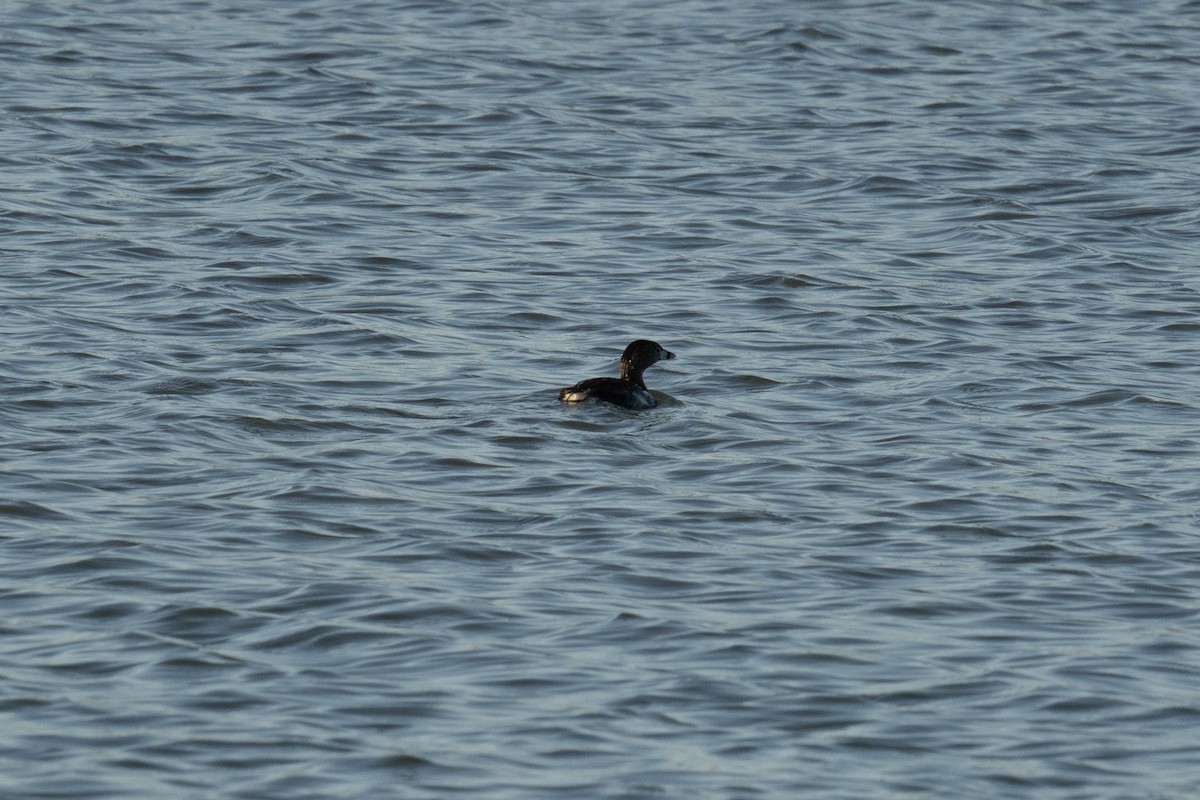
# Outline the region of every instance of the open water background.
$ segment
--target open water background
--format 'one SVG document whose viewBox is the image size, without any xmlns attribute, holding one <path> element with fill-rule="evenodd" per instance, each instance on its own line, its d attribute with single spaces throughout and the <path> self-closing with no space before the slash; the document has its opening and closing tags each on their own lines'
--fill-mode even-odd
<svg viewBox="0 0 1200 800">
<path fill-rule="evenodd" d="M 0 795 L 4 798 L 958 798 L 1195 798 L 1200 791 L 1200 93 L 1200 2 L 1141 2 L 581 2 L 253 2 L 0 2 Z M 663 405 L 647 413 L 556 403 L 556 388 L 615 369 L 618 352 L 635 337 L 655 338 L 679 357 L 647 374 Z"/>
</svg>

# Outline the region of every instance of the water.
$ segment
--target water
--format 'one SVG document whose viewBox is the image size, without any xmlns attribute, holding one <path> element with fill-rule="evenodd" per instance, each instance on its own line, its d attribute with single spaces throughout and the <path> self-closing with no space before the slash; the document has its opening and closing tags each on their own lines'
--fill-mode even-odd
<svg viewBox="0 0 1200 800">
<path fill-rule="evenodd" d="M 1 5 L 0 394 L 0 797 L 59 798 L 1191 798 L 1200 790 L 1200 583 L 1199 174 L 1200 3 L 962 3 L 472 2 L 242 4 L 171 1 Z M 558 387 L 614 370 L 621 347 L 638 336 L 656 339 L 679 356 L 646 374 L 662 405 L 648 413 L 556 403 Z"/>
</svg>

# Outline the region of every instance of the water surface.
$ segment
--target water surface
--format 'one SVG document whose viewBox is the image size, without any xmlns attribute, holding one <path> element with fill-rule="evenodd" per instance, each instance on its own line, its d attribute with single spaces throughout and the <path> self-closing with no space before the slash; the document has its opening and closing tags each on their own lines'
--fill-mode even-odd
<svg viewBox="0 0 1200 800">
<path fill-rule="evenodd" d="M 1200 556 L 1199 259 L 1199 3 L 960 3 L 464 2 L 251 4 L 137 1 L 0 7 L 0 255 L 0 443 L 0 795 L 17 798 L 899 798 L 1191 798 L 1200 790 Z M 662 405 L 646 413 L 556 403 L 558 387 L 614 370 L 622 347 L 647 336 L 679 355 L 646 374 Z"/>
</svg>

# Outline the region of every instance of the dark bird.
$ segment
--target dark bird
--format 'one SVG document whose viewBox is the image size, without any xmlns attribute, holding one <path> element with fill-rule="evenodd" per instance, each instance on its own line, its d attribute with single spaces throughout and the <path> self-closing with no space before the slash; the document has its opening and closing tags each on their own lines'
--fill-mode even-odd
<svg viewBox="0 0 1200 800">
<path fill-rule="evenodd" d="M 644 383 L 643 374 L 645 369 L 661 360 L 675 359 L 675 355 L 654 342 L 647 340 L 637 340 L 628 345 L 621 357 L 620 364 L 620 374 L 619 378 L 601 377 L 588 379 L 561 390 L 557 399 L 564 402 L 579 402 L 593 397 L 628 409 L 637 410 L 653 408 L 658 404 Z"/>
</svg>

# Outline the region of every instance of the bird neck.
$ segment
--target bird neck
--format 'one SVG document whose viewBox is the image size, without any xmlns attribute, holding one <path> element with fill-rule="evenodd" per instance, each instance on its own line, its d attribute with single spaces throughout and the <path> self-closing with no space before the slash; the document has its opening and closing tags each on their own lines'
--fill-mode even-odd
<svg viewBox="0 0 1200 800">
<path fill-rule="evenodd" d="M 638 368 L 627 362 L 622 361 L 620 365 L 620 378 L 634 383 L 644 389 L 646 388 L 643 378 L 644 368 Z"/>
</svg>

